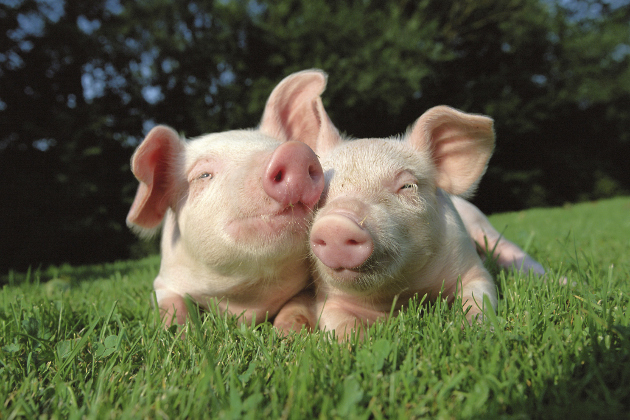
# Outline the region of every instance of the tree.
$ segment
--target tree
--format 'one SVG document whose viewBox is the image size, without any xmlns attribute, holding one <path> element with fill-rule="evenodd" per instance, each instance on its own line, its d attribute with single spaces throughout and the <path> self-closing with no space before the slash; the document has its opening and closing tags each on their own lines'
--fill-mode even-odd
<svg viewBox="0 0 630 420">
<path fill-rule="evenodd" d="M 0 219 L 4 223 L 0 244 L 0 270 L 67 261 L 75 263 L 128 257 L 137 242 L 123 223 L 137 185 L 127 164 L 134 148 L 153 125 L 164 122 L 191 138 L 206 132 L 256 126 L 271 88 L 290 72 L 316 67 L 329 72 L 329 86 L 323 97 L 334 124 L 356 138 L 399 135 L 429 107 L 443 103 L 471 112 L 488 114 L 495 119 L 497 147 L 475 201 L 486 213 L 605 197 L 630 191 L 626 160 L 630 150 L 630 1 L 468 0 L 457 1 L 309 0 L 156 1 L 0 0 L 0 148 Z"/>
<path fill-rule="evenodd" d="M 123 224 L 119 203 L 123 200 L 120 187 L 128 177 L 121 164 L 124 151 L 121 143 L 113 140 L 113 130 L 104 130 L 108 123 L 107 114 L 102 107 L 87 102 L 82 84 L 85 63 L 99 55 L 100 48 L 96 39 L 81 29 L 77 22 L 106 12 L 102 3 L 67 2 L 63 10 L 59 4 L 44 2 L 18 2 L 15 7 L 3 6 L 0 16 L 5 30 L 1 42 L 4 59 L 0 68 L 0 86 L 2 106 L 0 121 L 2 128 L 0 174 L 5 181 L 1 187 L 2 202 L 0 218 L 5 225 L 0 256 L 0 266 L 22 268 L 26 265 L 71 259 L 78 255 L 77 260 L 110 259 L 116 256 L 116 249 L 124 245 L 124 235 L 113 236 L 112 232 L 122 232 Z"/>
<path fill-rule="evenodd" d="M 137 186 L 128 163 L 134 147 L 154 121 L 184 128 L 192 135 L 208 130 L 221 130 L 233 115 L 228 106 L 232 89 L 222 78 L 233 61 L 229 55 L 236 50 L 237 34 L 232 30 L 244 5 L 230 3 L 215 7 L 212 1 L 189 4 L 127 2 L 122 5 L 107 1 L 85 2 L 69 0 L 64 2 L 20 1 L 2 5 L 0 15 L 3 31 L 0 76 L 0 125 L 3 129 L 0 142 L 0 176 L 7 181 L 0 186 L 0 195 L 6 198 L 0 208 L 0 218 L 5 226 L 0 253 L 0 269 L 17 268 L 54 262 L 92 262 L 126 257 L 135 240 L 123 222 Z M 226 16 L 231 21 L 223 23 L 219 16 Z"/>
<path fill-rule="evenodd" d="M 496 120 L 497 146 L 490 168 L 483 181 L 476 201 L 486 212 L 512 210 L 543 205 L 560 205 L 568 201 L 598 198 L 628 192 L 630 183 L 622 165 L 611 163 L 628 152 L 626 103 L 629 97 L 628 81 L 629 35 L 627 1 L 619 1 L 614 7 L 605 2 L 586 2 L 589 9 L 600 5 L 592 15 L 577 14 L 570 9 L 576 2 L 555 3 L 532 0 L 442 2 L 316 1 L 287 0 L 280 2 L 265 2 L 254 19 L 249 41 L 249 70 L 266 69 L 267 73 L 252 75 L 252 79 L 266 81 L 264 92 L 283 75 L 302 68 L 321 67 L 330 74 L 330 84 L 324 98 L 331 117 L 340 128 L 354 136 L 387 136 L 400 133 L 430 106 L 446 104 L 468 111 L 489 114 Z M 602 73 L 609 77 L 605 90 L 599 88 Z"/>
</svg>

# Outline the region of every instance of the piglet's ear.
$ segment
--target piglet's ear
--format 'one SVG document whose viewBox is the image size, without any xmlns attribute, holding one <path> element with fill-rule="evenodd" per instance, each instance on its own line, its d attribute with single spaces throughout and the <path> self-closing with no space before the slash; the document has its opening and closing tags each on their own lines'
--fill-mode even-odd
<svg viewBox="0 0 630 420">
<path fill-rule="evenodd" d="M 272 92 L 267 102 L 259 129 L 265 134 L 283 141 L 296 140 L 307 144 L 318 154 L 325 153 L 337 145 L 341 140 L 339 134 L 324 109 L 320 96 L 325 89 L 328 76 L 321 70 L 305 70 L 288 76 L 277 85 Z"/>
<path fill-rule="evenodd" d="M 408 136 L 408 142 L 417 150 L 429 152 L 437 170 L 437 186 L 452 194 L 461 195 L 467 195 L 473 192 L 486 167 L 494 147 L 494 139 L 493 122 L 491 118 L 485 116 L 464 113 L 446 106 L 437 106 L 426 111 L 416 122 Z"/>
<path fill-rule="evenodd" d="M 179 153 L 183 151 L 184 144 L 176 132 L 167 126 L 157 126 L 150 131 L 145 139 L 137 148 L 131 160 L 132 171 L 140 183 L 136 195 L 127 217 L 127 225 L 140 235 L 149 237 L 155 234 L 162 221 L 167 210 L 172 203 L 175 190 L 174 172 L 173 168 Z"/>
</svg>

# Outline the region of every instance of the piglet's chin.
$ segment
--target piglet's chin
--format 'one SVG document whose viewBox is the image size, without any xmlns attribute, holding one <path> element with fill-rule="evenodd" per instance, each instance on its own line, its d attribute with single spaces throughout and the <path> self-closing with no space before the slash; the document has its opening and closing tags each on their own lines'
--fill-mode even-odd
<svg viewBox="0 0 630 420">
<path fill-rule="evenodd" d="M 336 282 L 345 283 L 354 282 L 364 274 L 358 270 L 345 268 L 332 269 L 328 268 L 328 273 Z"/>
<path fill-rule="evenodd" d="M 350 269 L 346 268 L 332 269 L 329 266 L 323 269 L 319 266 L 318 271 L 323 281 L 334 288 L 356 296 L 360 296 L 369 295 L 375 291 L 378 287 L 377 282 L 374 281 L 377 276 L 372 273 L 368 275 L 364 272 L 357 269 Z"/>
</svg>

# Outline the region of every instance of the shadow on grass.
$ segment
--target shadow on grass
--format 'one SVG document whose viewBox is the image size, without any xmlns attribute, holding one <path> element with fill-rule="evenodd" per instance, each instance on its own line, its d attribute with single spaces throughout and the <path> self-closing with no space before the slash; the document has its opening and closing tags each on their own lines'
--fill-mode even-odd
<svg viewBox="0 0 630 420">
<path fill-rule="evenodd" d="M 610 343 L 598 342 L 598 338 L 594 336 L 592 345 L 586 348 L 576 357 L 576 366 L 570 374 L 556 381 L 550 379 L 547 387 L 529 408 L 531 413 L 537 413 L 537 418 L 573 418 L 577 419 L 602 418 L 629 418 L 630 412 L 630 327 L 622 326 L 613 326 L 610 330 Z"/>
<path fill-rule="evenodd" d="M 131 260 L 119 261 L 108 263 L 89 265 L 83 265 L 74 267 L 68 264 L 64 264 L 59 266 L 50 266 L 44 269 L 40 267 L 34 269 L 30 268 L 25 272 L 16 272 L 11 270 L 6 274 L 0 276 L 0 287 L 5 286 L 18 286 L 25 283 L 42 284 L 54 279 L 59 279 L 74 284 L 87 281 L 93 281 L 114 276 L 123 276 L 140 271 L 148 270 L 157 272 L 160 262 L 160 258 L 158 254 L 137 260 Z"/>
</svg>

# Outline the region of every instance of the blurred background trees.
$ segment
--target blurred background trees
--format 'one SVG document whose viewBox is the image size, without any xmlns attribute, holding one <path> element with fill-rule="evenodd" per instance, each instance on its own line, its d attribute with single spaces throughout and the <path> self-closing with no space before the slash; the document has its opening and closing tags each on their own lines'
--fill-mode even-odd
<svg viewBox="0 0 630 420">
<path fill-rule="evenodd" d="M 137 186 L 127 164 L 134 149 L 151 127 L 162 122 L 189 136 L 257 125 L 270 90 L 288 73 L 316 66 L 329 73 L 329 85 L 323 100 L 332 119 L 339 129 L 354 137 L 391 136 L 402 132 L 431 105 L 446 104 L 470 112 L 488 114 L 494 118 L 498 145 L 474 202 L 487 213 L 597 199 L 630 192 L 630 0 L 473 0 L 447 1 L 319 0 L 200 0 L 191 2 L 104 0 L 0 0 L 0 273 L 42 264 L 95 262 L 142 255 L 143 247 L 127 230 L 124 220 Z"/>
</svg>

